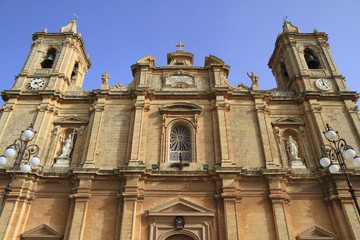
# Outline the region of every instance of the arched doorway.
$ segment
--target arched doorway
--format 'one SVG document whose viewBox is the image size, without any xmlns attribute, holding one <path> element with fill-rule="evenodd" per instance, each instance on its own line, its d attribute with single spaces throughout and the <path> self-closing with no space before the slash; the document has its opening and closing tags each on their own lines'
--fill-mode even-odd
<svg viewBox="0 0 360 240">
<path fill-rule="evenodd" d="M 193 240 L 195 239 L 187 235 L 183 234 L 175 234 L 177 235 L 173 235 L 165 239 L 168 240 Z"/>
</svg>

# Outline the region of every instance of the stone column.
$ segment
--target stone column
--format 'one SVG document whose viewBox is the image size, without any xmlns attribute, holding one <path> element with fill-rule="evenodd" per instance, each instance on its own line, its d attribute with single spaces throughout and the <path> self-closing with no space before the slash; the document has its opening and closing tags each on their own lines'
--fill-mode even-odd
<svg viewBox="0 0 360 240">
<path fill-rule="evenodd" d="M 71 214 L 73 218 L 68 222 L 69 230 L 69 240 L 79 240 L 83 239 L 84 229 L 88 206 L 91 196 L 90 192 L 91 190 L 92 181 L 94 178 L 94 174 L 77 174 L 78 181 L 78 185 L 74 194 L 71 194 L 70 198 L 73 198 L 74 203 L 73 206 L 69 209 L 73 211 Z"/>
<path fill-rule="evenodd" d="M 139 227 L 140 221 L 136 221 L 137 207 L 139 194 L 138 190 L 139 186 L 139 180 L 142 174 L 125 174 L 126 184 L 123 191 L 122 196 L 123 197 L 122 216 L 120 231 L 120 236 L 119 240 L 135 240 L 135 227 Z"/>
<path fill-rule="evenodd" d="M 92 125 L 91 126 L 90 136 L 88 136 L 89 141 L 86 142 L 85 146 L 88 145 L 88 150 L 84 164 L 84 168 L 94 168 L 95 166 L 95 160 L 97 151 L 97 147 L 101 128 L 101 124 L 102 120 L 103 112 L 105 108 L 105 99 L 101 98 L 99 98 L 96 104 L 95 104 L 89 109 L 94 112 L 93 113 Z"/>
<path fill-rule="evenodd" d="M 296 237 L 291 235 L 293 233 L 292 229 L 292 225 L 291 218 L 287 210 L 287 204 L 291 201 L 287 195 L 286 190 L 286 186 L 283 177 L 278 175 L 267 175 L 269 186 L 269 191 L 270 193 L 269 197 L 272 204 L 274 220 L 277 238 L 279 240 L 288 240 L 293 239 Z M 270 172 L 264 174 L 271 174 Z"/>
<path fill-rule="evenodd" d="M 136 100 L 134 104 L 135 111 L 135 115 L 134 119 L 131 143 L 131 147 L 130 158 L 128 165 L 131 166 L 140 166 L 141 164 L 140 157 L 140 153 L 142 146 L 142 135 L 143 127 L 144 115 L 144 111 L 149 109 L 149 105 L 145 101 L 145 95 L 141 94 L 143 95 L 138 95 Z"/>
</svg>

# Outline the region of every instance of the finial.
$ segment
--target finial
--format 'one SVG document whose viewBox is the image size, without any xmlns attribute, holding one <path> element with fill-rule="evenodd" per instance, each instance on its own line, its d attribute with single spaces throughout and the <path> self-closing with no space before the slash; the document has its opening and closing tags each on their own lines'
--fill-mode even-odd
<svg viewBox="0 0 360 240">
<path fill-rule="evenodd" d="M 182 47 L 186 46 L 180 41 L 177 45 L 176 43 L 176 47 L 180 47 L 179 48 L 178 50 L 182 50 Z"/>
</svg>

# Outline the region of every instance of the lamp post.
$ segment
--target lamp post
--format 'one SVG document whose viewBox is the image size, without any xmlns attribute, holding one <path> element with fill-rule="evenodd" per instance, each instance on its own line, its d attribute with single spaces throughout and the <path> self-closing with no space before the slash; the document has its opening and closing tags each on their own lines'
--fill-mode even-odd
<svg viewBox="0 0 360 240">
<path fill-rule="evenodd" d="M 348 145 L 344 139 L 339 136 L 338 132 L 333 130 L 327 123 L 326 126 L 325 131 L 323 132 L 326 138 L 329 142 L 329 144 L 323 144 L 323 155 L 320 160 L 321 166 L 325 167 L 329 167 L 329 171 L 332 173 L 336 173 L 339 171 L 339 167 L 333 163 L 337 161 L 340 167 L 343 171 L 345 175 L 346 181 L 349 189 L 348 189 L 354 201 L 357 211 L 360 216 L 360 209 L 358 201 L 356 195 L 349 177 L 347 171 L 347 166 L 345 160 L 353 160 L 353 164 L 357 167 L 360 167 L 360 157 L 355 155 L 356 153 L 351 146 Z"/>
<path fill-rule="evenodd" d="M 4 209 L 9 193 L 11 192 L 12 186 L 14 180 L 19 167 L 23 173 L 27 173 L 31 171 L 30 163 L 32 166 L 36 166 L 40 164 L 40 160 L 37 155 L 39 151 L 39 147 L 35 144 L 29 144 L 30 141 L 32 141 L 36 133 L 33 129 L 32 123 L 26 130 L 22 131 L 19 138 L 15 139 L 14 143 L 8 146 L 5 151 L 3 155 L 0 156 L 0 165 L 4 165 L 7 163 L 7 159 L 15 158 L 12 175 L 6 188 L 4 194 L 0 207 L 0 218 Z M 27 163 L 20 165 L 24 161 Z"/>
</svg>

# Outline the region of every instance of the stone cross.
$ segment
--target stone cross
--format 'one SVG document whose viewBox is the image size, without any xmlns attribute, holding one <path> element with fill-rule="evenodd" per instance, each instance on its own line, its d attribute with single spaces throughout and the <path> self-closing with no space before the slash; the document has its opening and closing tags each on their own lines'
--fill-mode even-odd
<svg viewBox="0 0 360 240">
<path fill-rule="evenodd" d="M 180 41 L 177 45 L 176 43 L 176 47 L 179 47 L 179 50 L 182 50 L 182 47 L 186 46 Z"/>
</svg>

